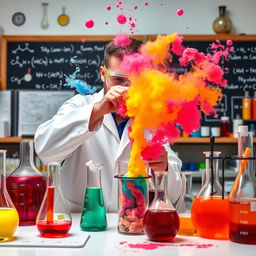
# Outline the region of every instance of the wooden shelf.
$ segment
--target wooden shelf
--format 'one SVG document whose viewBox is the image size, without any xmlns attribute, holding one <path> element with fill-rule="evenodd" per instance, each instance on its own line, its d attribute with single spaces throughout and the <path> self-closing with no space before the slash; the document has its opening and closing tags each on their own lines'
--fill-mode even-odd
<svg viewBox="0 0 256 256">
<path fill-rule="evenodd" d="M 207 137 L 193 138 L 195 137 L 181 137 L 181 138 L 176 139 L 174 144 L 208 144 L 210 143 L 210 139 Z M 215 143 L 222 144 L 233 144 L 237 143 L 237 138 L 229 137 L 219 137 L 215 138 Z M 34 139 L 32 138 L 11 137 L 3 137 L 1 138 L 0 139 L 0 143 L 19 143 L 21 139 Z M 256 143 L 256 138 L 254 138 L 254 143 Z"/>
<path fill-rule="evenodd" d="M 190 137 L 181 137 L 181 138 L 176 139 L 174 144 L 209 144 L 210 142 L 210 141 L 209 137 L 202 137 L 198 138 Z M 215 143 L 224 144 L 237 143 L 237 138 L 229 137 L 218 137 L 216 138 L 215 139 Z M 255 138 L 254 141 L 255 142 L 256 142 Z"/>
<path fill-rule="evenodd" d="M 34 139 L 32 138 L 28 138 L 14 137 L 0 137 L 0 143 L 18 143 L 22 140 L 20 139 Z"/>
</svg>

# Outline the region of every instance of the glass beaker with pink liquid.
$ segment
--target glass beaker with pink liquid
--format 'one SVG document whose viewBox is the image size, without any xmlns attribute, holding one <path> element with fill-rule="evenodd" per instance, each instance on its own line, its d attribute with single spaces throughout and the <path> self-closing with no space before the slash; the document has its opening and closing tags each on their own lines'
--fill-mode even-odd
<svg viewBox="0 0 256 256">
<path fill-rule="evenodd" d="M 64 197 L 61 190 L 60 181 L 60 164 L 56 162 L 48 164 L 47 172 L 48 174 L 47 185 L 47 189 L 36 220 L 37 228 L 43 237 L 50 238 L 56 238 L 63 237 L 67 236 L 72 224 L 71 214 L 68 208 Z"/>
<path fill-rule="evenodd" d="M 7 179 L 7 189 L 14 204 L 18 212 L 20 221 L 19 225 L 22 226 L 31 225 L 35 225 L 36 221 L 36 217 L 43 199 L 44 194 L 46 189 L 46 180 L 44 176 L 36 169 L 33 158 L 34 154 L 33 145 L 33 140 L 21 140 L 20 145 L 20 162 L 18 167 L 11 173 Z"/>
<path fill-rule="evenodd" d="M 169 242 L 173 240 L 178 232 L 180 223 L 178 214 L 169 199 L 167 195 L 167 180 L 168 172 L 162 171 L 155 171 L 154 174 L 155 180 L 154 184 L 155 188 L 155 196 L 153 201 L 150 205 L 148 210 L 146 211 L 143 222 L 144 230 L 145 233 L 150 240 L 160 242 Z"/>
</svg>

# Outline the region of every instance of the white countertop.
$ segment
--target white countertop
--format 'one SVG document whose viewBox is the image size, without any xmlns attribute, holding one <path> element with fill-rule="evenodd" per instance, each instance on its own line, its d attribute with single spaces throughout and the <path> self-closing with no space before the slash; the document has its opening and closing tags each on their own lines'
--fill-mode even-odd
<svg viewBox="0 0 256 256">
<path fill-rule="evenodd" d="M 148 241 L 145 235 L 140 235 L 136 236 L 132 235 L 124 235 L 117 232 L 117 214 L 108 214 L 108 227 L 107 231 L 101 232 L 91 232 L 90 237 L 84 247 L 80 248 L 67 248 L 17 247 L 12 247 L 10 242 L 7 248 L 7 243 L 2 248 L 0 243 L 0 256 L 76 256 L 80 255 L 87 256 L 102 255 L 100 256 L 108 255 L 115 256 L 137 254 L 135 255 L 174 256 L 190 256 L 194 255 L 199 256 L 248 256 L 256 256 L 256 245 L 246 245 L 238 244 L 228 241 L 222 241 L 205 239 L 194 237 L 177 236 L 173 242 L 174 243 L 156 243 Z M 71 234 L 83 234 L 86 236 L 87 234 L 80 230 L 79 226 L 80 218 L 80 214 L 73 214 L 73 223 L 71 231 Z M 19 227 L 15 235 L 18 237 L 22 237 L 22 233 L 25 233 L 30 227 Z M 38 232 L 35 226 L 33 233 L 35 237 L 38 236 Z"/>
</svg>

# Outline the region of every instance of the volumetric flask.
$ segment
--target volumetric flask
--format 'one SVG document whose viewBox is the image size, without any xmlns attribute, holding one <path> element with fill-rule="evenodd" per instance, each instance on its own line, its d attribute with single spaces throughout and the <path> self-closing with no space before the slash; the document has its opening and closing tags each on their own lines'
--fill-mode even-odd
<svg viewBox="0 0 256 256">
<path fill-rule="evenodd" d="M 48 172 L 47 189 L 41 206 L 38 214 L 36 222 L 38 231 L 41 233 L 41 236 L 49 238 L 55 238 L 67 236 L 68 233 L 71 227 L 72 223 L 71 215 L 66 203 L 65 199 L 62 193 L 60 183 L 60 164 L 56 162 L 48 163 L 47 172 Z"/>
<path fill-rule="evenodd" d="M 19 226 L 32 225 L 36 225 L 36 218 L 44 196 L 46 188 L 46 180 L 44 176 L 36 169 L 33 158 L 34 154 L 33 145 L 33 140 L 21 140 L 20 145 L 20 162 L 18 167 L 11 173 L 7 179 L 7 188 L 11 198 L 19 214 L 20 221 Z"/>
</svg>

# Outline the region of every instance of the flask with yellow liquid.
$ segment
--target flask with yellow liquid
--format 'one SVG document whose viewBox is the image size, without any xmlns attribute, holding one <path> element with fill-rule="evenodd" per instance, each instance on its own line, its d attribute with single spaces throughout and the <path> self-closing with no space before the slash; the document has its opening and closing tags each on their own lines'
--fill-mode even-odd
<svg viewBox="0 0 256 256">
<path fill-rule="evenodd" d="M 16 230 L 19 223 L 19 216 L 17 211 L 7 191 L 6 186 L 6 150 L 0 150 L 0 243 L 3 242 L 7 242 L 13 240 L 14 240 L 13 234 L 14 234 Z"/>
</svg>

